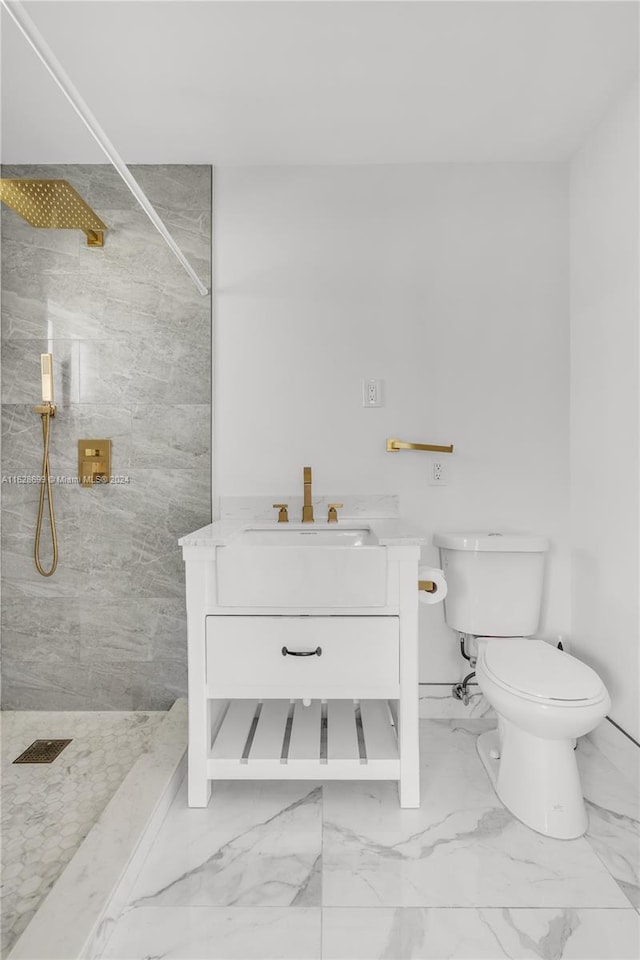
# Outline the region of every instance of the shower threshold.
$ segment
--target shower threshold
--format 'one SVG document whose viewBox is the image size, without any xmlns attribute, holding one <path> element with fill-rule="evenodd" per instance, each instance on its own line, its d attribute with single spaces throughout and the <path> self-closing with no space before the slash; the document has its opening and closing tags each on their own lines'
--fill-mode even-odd
<svg viewBox="0 0 640 960">
<path fill-rule="evenodd" d="M 35 957 L 45 957 L 49 960 L 83 960 L 99 952 L 101 932 L 108 928 L 108 911 L 117 909 L 119 891 L 127 875 L 139 856 L 144 856 L 183 778 L 186 765 L 187 727 L 186 700 L 177 700 L 169 711 L 152 714 L 154 720 L 148 736 L 106 804 L 80 839 L 79 845 L 47 894 L 46 890 L 32 909 L 28 923 L 21 931 L 18 912 L 5 918 L 2 960 L 24 960 Z M 30 863 L 36 863 L 33 885 L 41 882 L 42 865 L 46 866 L 46 853 L 39 838 L 33 837 L 37 847 L 28 848 L 9 871 L 9 876 Z M 18 772 L 38 774 L 51 771 L 58 765 L 69 766 L 74 756 L 63 754 L 55 764 L 30 767 L 14 767 Z M 64 830 L 71 828 L 60 820 L 48 833 L 65 841 Z M 94 780 L 87 776 L 89 790 L 96 788 L 100 774 L 96 772 Z M 24 907 L 25 881 L 20 877 L 19 884 Z M 26 795 L 21 806 L 29 807 Z M 9 846 L 5 843 L 3 847 L 6 855 Z"/>
</svg>

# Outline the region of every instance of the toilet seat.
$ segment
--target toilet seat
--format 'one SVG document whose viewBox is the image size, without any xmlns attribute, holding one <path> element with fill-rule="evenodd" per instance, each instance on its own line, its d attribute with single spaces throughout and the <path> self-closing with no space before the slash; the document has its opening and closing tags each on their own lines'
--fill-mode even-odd
<svg viewBox="0 0 640 960">
<path fill-rule="evenodd" d="M 597 702 L 607 696 L 606 690 L 599 676 L 587 665 L 541 640 L 521 637 L 504 638 L 477 638 L 483 641 L 479 646 L 479 659 L 482 669 L 494 683 L 517 696 L 541 703 L 547 702 L 554 705 L 583 706 Z"/>
</svg>

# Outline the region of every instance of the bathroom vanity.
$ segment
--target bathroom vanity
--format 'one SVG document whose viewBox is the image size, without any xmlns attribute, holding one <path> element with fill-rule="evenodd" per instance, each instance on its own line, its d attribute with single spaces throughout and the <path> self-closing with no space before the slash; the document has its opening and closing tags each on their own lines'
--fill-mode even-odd
<svg viewBox="0 0 640 960">
<path fill-rule="evenodd" d="M 423 537 L 395 518 L 308 524 L 249 522 L 245 519 L 219 521 L 180 539 L 186 570 L 188 637 L 189 752 L 188 793 L 190 807 L 207 806 L 213 781 L 221 779 L 388 779 L 398 781 L 401 807 L 419 807 L 418 676 L 418 561 Z"/>
</svg>

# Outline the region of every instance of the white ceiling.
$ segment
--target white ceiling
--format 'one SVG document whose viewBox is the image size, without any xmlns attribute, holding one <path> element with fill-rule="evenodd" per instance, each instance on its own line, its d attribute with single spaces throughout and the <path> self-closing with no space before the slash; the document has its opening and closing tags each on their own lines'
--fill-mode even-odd
<svg viewBox="0 0 640 960">
<path fill-rule="evenodd" d="M 435 161 L 549 161 L 566 159 L 637 73 L 638 2 L 591 2 L 454 0 L 369 2 L 250 2 L 201 0 L 31 0 L 23 4 L 127 162 L 245 164 L 409 163 Z M 103 162 L 103 156 L 4 11 L 2 17 L 2 159 L 8 163 Z"/>
</svg>

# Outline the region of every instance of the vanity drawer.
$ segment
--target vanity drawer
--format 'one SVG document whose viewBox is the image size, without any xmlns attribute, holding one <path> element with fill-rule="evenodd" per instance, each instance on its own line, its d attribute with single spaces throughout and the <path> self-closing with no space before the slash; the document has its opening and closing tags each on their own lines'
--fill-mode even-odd
<svg viewBox="0 0 640 960">
<path fill-rule="evenodd" d="M 399 619 L 395 617 L 362 617 L 210 616 L 206 618 L 207 672 L 208 696 L 219 698 L 244 697 L 262 698 L 397 697 L 399 686 Z"/>
</svg>

